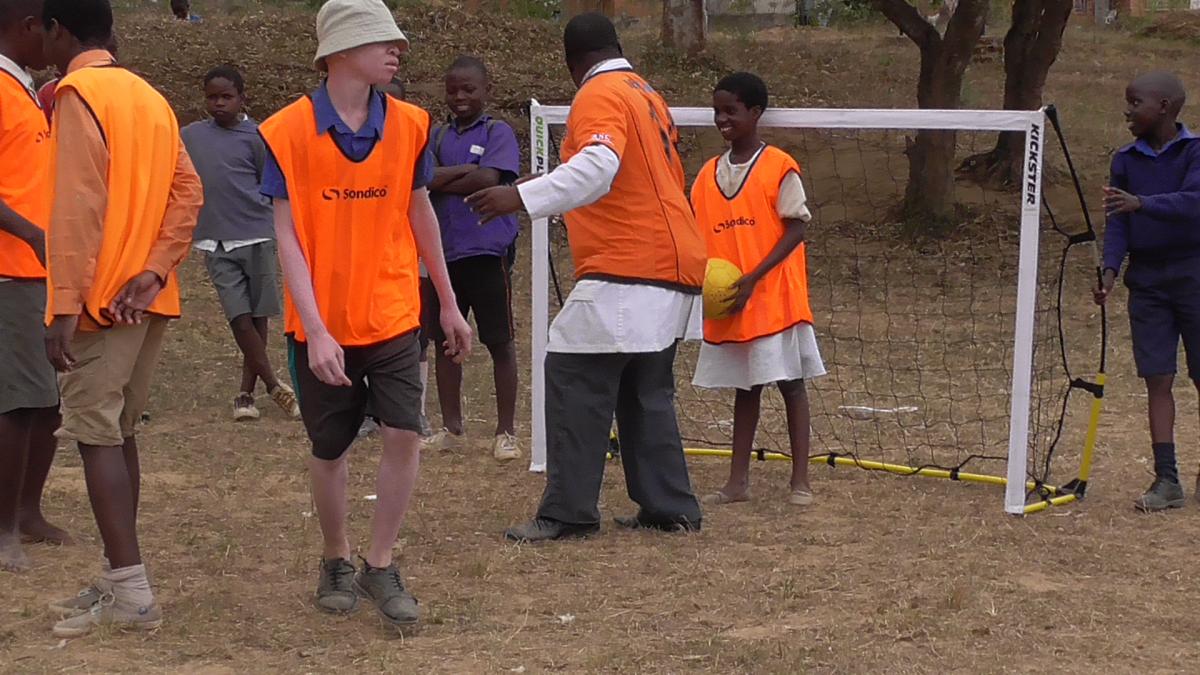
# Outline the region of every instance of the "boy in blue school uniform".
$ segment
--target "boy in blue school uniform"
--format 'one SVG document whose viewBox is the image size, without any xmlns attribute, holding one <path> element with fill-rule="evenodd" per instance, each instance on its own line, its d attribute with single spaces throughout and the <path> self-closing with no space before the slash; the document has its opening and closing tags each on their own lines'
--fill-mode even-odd
<svg viewBox="0 0 1200 675">
<path fill-rule="evenodd" d="M 1177 121 L 1186 97 L 1181 81 L 1173 74 L 1155 71 L 1138 77 L 1127 86 L 1125 118 L 1136 141 L 1118 151 L 1113 159 L 1110 185 L 1104 188 L 1104 206 L 1108 217 L 1105 234 L 1103 279 L 1095 294 L 1097 303 L 1105 303 L 1127 254 L 1130 261 L 1125 272 L 1134 356 L 1138 375 L 1146 381 L 1155 476 L 1152 486 L 1134 503 L 1138 510 L 1149 512 L 1181 507 L 1186 502 L 1178 475 L 1173 434 L 1175 407 L 1172 391 L 1180 338 L 1185 346 L 1189 378 L 1200 391 L 1200 139 Z"/>
<path fill-rule="evenodd" d="M 450 112 L 448 120 L 431 131 L 430 147 L 438 164 L 429 187 L 442 231 L 443 246 L 452 285 L 463 316 L 474 313 L 480 340 L 489 350 L 493 361 L 498 417 L 492 455 L 501 462 L 518 458 L 521 454 L 515 435 L 515 415 L 518 381 L 510 273 L 518 224 L 515 215 L 503 216 L 481 225 L 479 216 L 466 205 L 464 197 L 482 189 L 515 181 L 520 161 L 515 134 L 510 126 L 487 115 L 484 109 L 491 88 L 486 65 L 478 59 L 463 55 L 451 65 L 445 76 L 445 100 Z M 464 432 L 461 399 L 462 367 L 439 352 L 435 367 L 444 429 L 428 440 L 426 448 L 449 449 L 458 445 Z M 431 307 L 432 316 L 436 316 L 436 297 L 429 293 L 422 301 Z M 444 340 L 435 322 L 433 340 L 439 344 Z"/>
</svg>

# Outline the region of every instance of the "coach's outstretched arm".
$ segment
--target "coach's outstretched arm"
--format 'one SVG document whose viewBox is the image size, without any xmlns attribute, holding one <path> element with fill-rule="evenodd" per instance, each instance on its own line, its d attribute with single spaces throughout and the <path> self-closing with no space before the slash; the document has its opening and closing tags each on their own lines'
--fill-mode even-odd
<svg viewBox="0 0 1200 675">
<path fill-rule="evenodd" d="M 592 144 L 546 175 L 526 179 L 513 186 L 500 186 L 481 190 L 466 198 L 467 204 L 480 215 L 481 223 L 525 209 L 531 218 L 540 218 L 563 213 L 595 202 L 608 194 L 621 162 L 613 149 L 601 144 Z"/>
</svg>

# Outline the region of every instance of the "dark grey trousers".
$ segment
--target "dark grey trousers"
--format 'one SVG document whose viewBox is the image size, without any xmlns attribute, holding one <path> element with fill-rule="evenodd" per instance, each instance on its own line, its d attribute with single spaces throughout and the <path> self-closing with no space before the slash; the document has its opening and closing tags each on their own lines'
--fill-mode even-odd
<svg viewBox="0 0 1200 675">
<path fill-rule="evenodd" d="M 579 354 L 549 353 L 546 358 L 547 484 L 537 516 L 571 524 L 599 524 L 598 502 L 606 460 L 610 429 L 615 411 L 628 494 L 640 507 L 639 516 L 646 520 L 670 522 L 700 522 L 699 504 L 692 492 L 675 413 L 673 363 L 676 349 L 674 345 L 662 352 L 626 354 Z"/>
</svg>

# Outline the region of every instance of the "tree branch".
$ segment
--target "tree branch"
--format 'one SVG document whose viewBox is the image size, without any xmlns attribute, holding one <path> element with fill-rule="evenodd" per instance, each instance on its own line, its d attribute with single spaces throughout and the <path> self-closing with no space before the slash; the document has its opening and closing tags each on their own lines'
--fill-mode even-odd
<svg viewBox="0 0 1200 675">
<path fill-rule="evenodd" d="M 937 46 L 941 41 L 941 37 L 936 30 L 920 13 L 916 8 L 905 0 L 871 0 L 872 5 L 923 51 Z"/>
<path fill-rule="evenodd" d="M 1073 0 L 1046 0 L 1043 4 L 1043 12 L 1039 21 L 1037 38 L 1030 51 L 1030 56 L 1037 61 L 1047 63 L 1046 72 L 1056 59 L 1060 52 L 1063 40 L 1063 36 L 1073 10 Z M 1044 85 L 1044 75 L 1042 81 Z"/>
<path fill-rule="evenodd" d="M 945 36 L 943 40 L 944 48 L 942 57 L 960 77 L 971 60 L 976 45 L 981 37 L 990 7 L 988 0 L 960 0 L 948 24 Z"/>
</svg>

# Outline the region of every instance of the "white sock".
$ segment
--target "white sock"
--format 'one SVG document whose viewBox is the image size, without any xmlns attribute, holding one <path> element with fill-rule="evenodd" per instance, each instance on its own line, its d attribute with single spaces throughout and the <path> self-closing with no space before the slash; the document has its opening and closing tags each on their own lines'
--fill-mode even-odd
<svg viewBox="0 0 1200 675">
<path fill-rule="evenodd" d="M 106 556 L 102 556 L 102 572 L 107 573 L 112 571 L 111 564 L 109 560 Z"/>
<path fill-rule="evenodd" d="M 147 575 L 145 564 L 140 564 L 106 571 L 103 577 L 112 584 L 115 601 L 128 608 L 135 608 L 149 607 L 154 604 L 154 598 Z"/>
<path fill-rule="evenodd" d="M 421 402 L 420 413 L 423 418 L 426 413 L 426 396 L 428 387 L 429 365 L 428 361 L 423 361 L 419 363 L 419 368 L 421 387 Z"/>
</svg>

